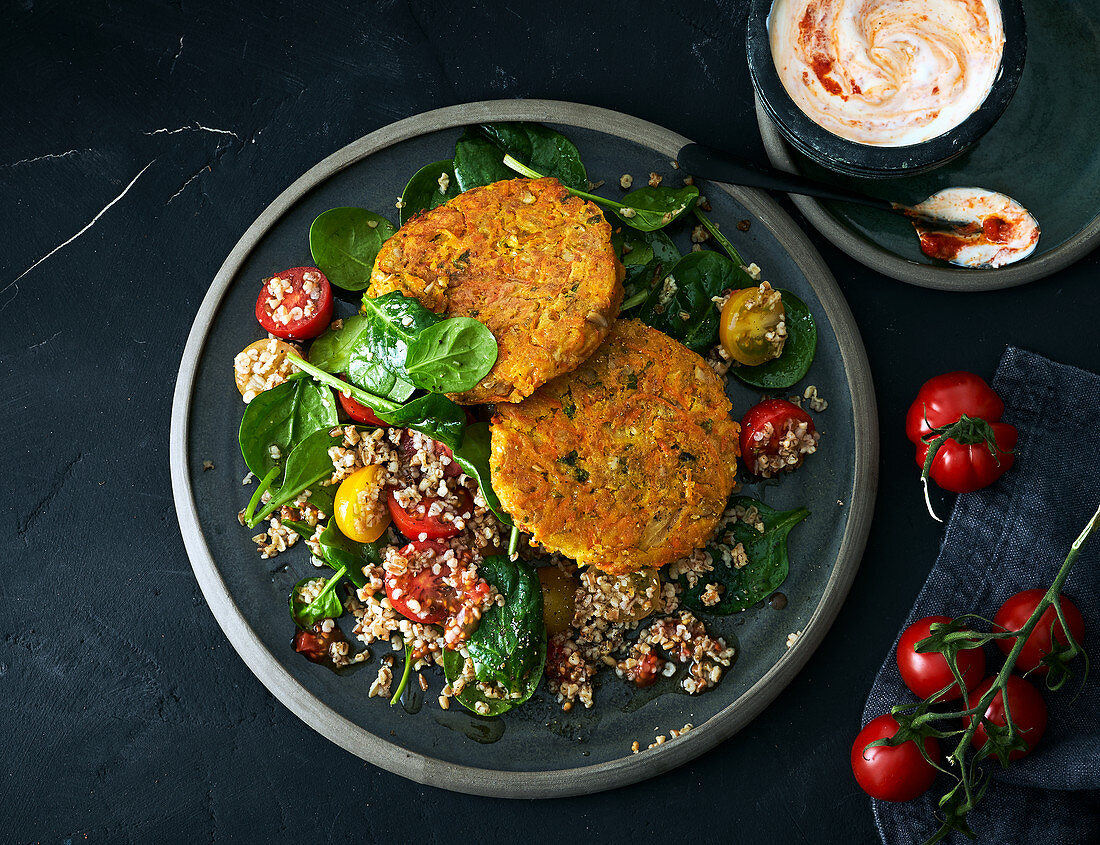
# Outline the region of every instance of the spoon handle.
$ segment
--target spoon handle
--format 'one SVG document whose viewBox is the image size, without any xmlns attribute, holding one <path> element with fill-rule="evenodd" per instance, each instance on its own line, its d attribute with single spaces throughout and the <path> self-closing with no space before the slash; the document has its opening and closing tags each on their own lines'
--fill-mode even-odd
<svg viewBox="0 0 1100 845">
<path fill-rule="evenodd" d="M 896 211 L 895 207 L 888 201 L 836 188 L 802 176 L 762 167 L 706 146 L 690 143 L 680 150 L 677 159 L 682 171 L 704 179 L 773 191 L 778 191 L 859 204 L 889 211 Z"/>
</svg>

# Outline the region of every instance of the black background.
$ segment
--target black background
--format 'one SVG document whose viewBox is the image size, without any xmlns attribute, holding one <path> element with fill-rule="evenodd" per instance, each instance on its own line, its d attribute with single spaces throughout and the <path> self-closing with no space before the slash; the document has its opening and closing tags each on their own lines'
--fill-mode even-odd
<svg viewBox="0 0 1100 845">
<path fill-rule="evenodd" d="M 0 760 L 0 838 L 21 841 L 343 840 L 392 842 L 693 839 L 745 842 L 864 842 L 876 837 L 869 805 L 849 774 L 848 751 L 871 680 L 936 556 L 942 528 L 925 517 L 903 415 L 921 382 L 937 372 L 965 367 L 989 378 L 1009 342 L 1085 368 L 1100 365 L 1096 328 L 1096 253 L 1050 279 L 1014 290 L 961 296 L 909 287 L 866 270 L 810 232 L 851 303 L 871 360 L 881 420 L 882 478 L 866 559 L 840 617 L 807 667 L 763 715 L 727 743 L 669 775 L 608 793 L 543 803 L 478 799 L 418 786 L 363 763 L 312 732 L 269 695 L 228 645 L 199 593 L 179 536 L 169 485 L 167 437 L 172 386 L 188 328 L 214 273 L 247 226 L 285 186 L 324 156 L 380 126 L 430 108 L 487 98 L 540 97 L 594 104 L 637 115 L 701 141 L 761 156 L 743 53 L 745 1 L 511 4 L 286 2 L 236 8 L 220 2 L 65 3 L 23 0 L 4 3 L 0 15 L 0 233 L 0 433 Z"/>
</svg>

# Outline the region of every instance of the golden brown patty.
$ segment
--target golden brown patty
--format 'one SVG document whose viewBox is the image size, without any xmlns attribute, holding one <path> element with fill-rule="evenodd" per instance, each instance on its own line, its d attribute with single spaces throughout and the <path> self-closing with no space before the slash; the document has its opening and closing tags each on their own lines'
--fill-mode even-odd
<svg viewBox="0 0 1100 845">
<path fill-rule="evenodd" d="M 483 322 L 497 338 L 500 356 L 489 375 L 473 390 L 451 396 L 460 403 L 517 402 L 554 377 L 570 371 L 591 355 L 606 335 L 623 299 L 623 269 L 610 243 L 612 229 L 596 206 L 571 194 L 554 178 L 507 180 L 467 191 L 444 205 L 415 217 L 384 243 L 376 260 L 367 294 L 374 297 L 396 290 L 415 298 L 438 314 L 473 317 Z"/>
<path fill-rule="evenodd" d="M 491 484 L 517 525 L 546 547 L 579 561 L 616 574 L 667 564 L 706 544 L 715 529 L 735 482 L 739 425 L 728 418 L 731 408 L 721 380 L 699 356 L 662 333 L 634 320 L 618 321 L 597 352 L 573 373 L 554 379 L 518 405 L 499 405 L 492 423 Z"/>
</svg>

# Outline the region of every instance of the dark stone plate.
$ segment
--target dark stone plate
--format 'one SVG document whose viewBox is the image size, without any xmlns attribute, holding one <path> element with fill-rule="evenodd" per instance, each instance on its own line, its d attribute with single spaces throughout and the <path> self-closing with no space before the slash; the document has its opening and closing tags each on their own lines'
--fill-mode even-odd
<svg viewBox="0 0 1100 845">
<path fill-rule="evenodd" d="M 1100 146 L 1096 142 L 1098 110 L 1093 92 L 1100 86 L 1100 5 L 1091 0 L 1024 0 L 1028 28 L 1027 58 L 1016 94 L 995 126 L 977 143 L 953 161 L 924 174 L 888 179 L 854 178 L 831 173 L 790 148 L 768 116 L 758 97 L 756 117 L 772 165 L 893 201 L 913 204 L 949 186 L 978 186 L 1008 194 L 1032 211 L 1043 230 L 1036 251 L 1024 261 L 1000 268 L 980 270 L 957 268 L 923 254 L 910 224 L 899 216 L 858 206 L 792 195 L 792 199 L 813 226 L 844 252 L 874 270 L 913 285 L 946 290 L 977 291 L 1011 287 L 1044 278 L 1084 256 L 1100 242 Z"/>
<path fill-rule="evenodd" d="M 712 629 L 739 643 L 738 660 L 717 689 L 697 697 L 658 687 L 636 694 L 612 674 L 604 673 L 593 710 L 564 713 L 545 691 L 501 719 L 480 719 L 463 712 L 457 702 L 445 713 L 434 703 L 443 682 L 433 669 L 426 673 L 432 687 L 423 708 L 415 715 L 366 694 L 386 646 L 373 645 L 374 660 L 343 677 L 293 654 L 286 598 L 292 585 L 312 569 L 305 550 L 297 548 L 271 561 L 261 561 L 235 514 L 249 499 L 236 437 L 243 406 L 232 381 L 232 356 L 261 333 L 252 316 L 259 280 L 281 268 L 310 263 L 307 230 L 315 215 L 332 206 L 358 204 L 397 218 L 392 205 L 409 177 L 424 163 L 450 157 L 462 124 L 499 120 L 534 120 L 560 126 L 579 146 L 592 180 L 607 179 L 602 192 L 615 197 L 619 174 L 630 172 L 642 184 L 650 170 L 662 173 L 669 185 L 680 181 L 669 160 L 687 139 L 626 115 L 586 106 L 544 101 L 500 101 L 440 109 L 384 127 L 332 155 L 294 182 L 251 226 L 225 261 L 199 310 L 184 353 L 174 397 L 171 449 L 173 488 L 182 533 L 200 586 L 224 632 L 253 672 L 295 714 L 331 740 L 372 763 L 422 783 L 477 794 L 512 797 L 543 797 L 585 793 L 633 782 L 666 771 L 702 753 L 744 726 L 778 694 L 813 652 L 839 610 L 858 565 L 866 539 L 877 484 L 878 432 L 872 383 L 863 347 L 847 306 L 826 267 L 803 234 L 771 199 L 753 190 L 705 188 L 720 222 L 746 257 L 762 266 L 768 279 L 799 294 L 813 310 L 820 332 L 817 359 L 802 385 L 815 384 L 831 405 L 818 417 L 823 447 L 798 473 L 773 486 L 753 485 L 745 490 L 779 508 L 807 504 L 813 515 L 793 531 L 790 546 L 793 571 L 782 589 L 790 601 L 783 611 L 764 605 L 737 616 L 713 619 Z M 696 729 L 654 750 L 631 755 L 632 741 L 645 745 L 690 721 Z M 731 378 L 730 394 L 739 415 L 759 398 Z M 785 647 L 789 632 L 804 631 L 792 649 Z M 745 234 L 735 228 L 740 220 L 752 221 Z M 216 470 L 203 472 L 205 459 L 214 461 Z"/>
</svg>

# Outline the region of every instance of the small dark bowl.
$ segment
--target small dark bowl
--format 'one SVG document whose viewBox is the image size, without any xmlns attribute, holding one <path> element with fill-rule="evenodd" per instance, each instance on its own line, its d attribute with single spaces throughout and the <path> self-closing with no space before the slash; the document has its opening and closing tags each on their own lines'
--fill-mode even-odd
<svg viewBox="0 0 1100 845">
<path fill-rule="evenodd" d="M 979 108 L 953 129 L 939 136 L 917 144 L 890 147 L 856 143 L 831 133 L 808 117 L 792 100 L 779 77 L 773 61 L 767 21 L 774 0 L 753 0 L 749 17 L 746 47 L 751 78 L 766 112 L 784 138 L 803 155 L 831 170 L 848 175 L 867 177 L 907 176 L 929 170 L 955 158 L 979 140 L 997 121 L 1009 103 L 1021 78 L 1026 52 L 1026 31 L 1022 0 L 1000 0 L 1005 40 L 1000 69 L 989 93 Z"/>
</svg>

